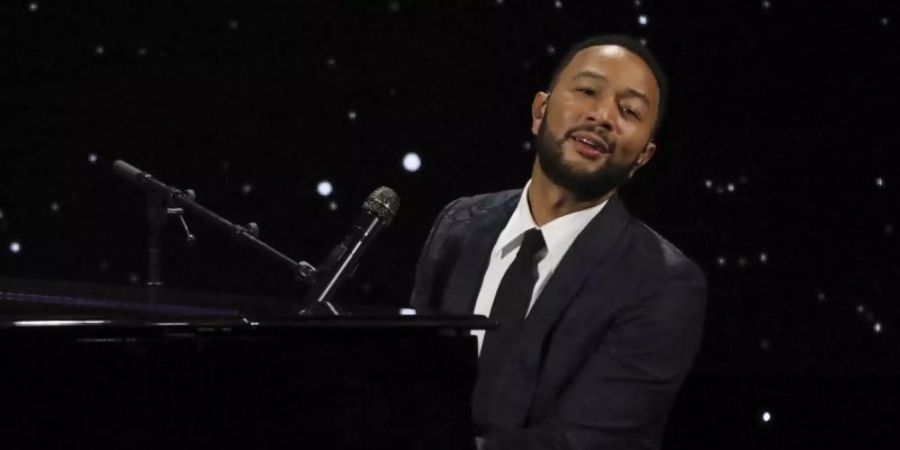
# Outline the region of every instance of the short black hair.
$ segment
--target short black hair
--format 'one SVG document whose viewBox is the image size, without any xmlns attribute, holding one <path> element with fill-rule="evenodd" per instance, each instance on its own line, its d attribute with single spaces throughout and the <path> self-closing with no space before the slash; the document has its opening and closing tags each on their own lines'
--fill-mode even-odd
<svg viewBox="0 0 900 450">
<path fill-rule="evenodd" d="M 657 118 L 653 130 L 654 136 L 660 125 L 668 102 L 668 83 L 664 72 L 653 54 L 639 41 L 627 35 L 613 34 L 591 36 L 579 42 L 570 48 L 560 61 L 553 72 L 548 92 L 554 88 L 558 81 L 559 75 L 569 64 L 576 54 L 586 48 L 605 45 L 614 45 L 623 47 L 640 57 L 648 66 L 656 79 L 659 91 L 659 104 Z"/>
</svg>

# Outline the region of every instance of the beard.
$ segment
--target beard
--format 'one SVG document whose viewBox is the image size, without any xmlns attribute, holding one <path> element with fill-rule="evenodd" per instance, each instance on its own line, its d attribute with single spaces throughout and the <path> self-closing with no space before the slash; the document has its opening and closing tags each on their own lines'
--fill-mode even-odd
<svg viewBox="0 0 900 450">
<path fill-rule="evenodd" d="M 596 171 L 586 171 L 573 167 L 565 162 L 562 145 L 568 137 L 557 141 L 547 129 L 547 122 L 543 121 L 540 126 L 535 140 L 538 163 L 546 176 L 554 183 L 570 192 L 580 201 L 587 201 L 598 200 L 626 183 L 630 177 L 631 170 L 636 166 L 636 162 L 629 164 L 618 164 L 608 158 L 605 165 Z"/>
</svg>

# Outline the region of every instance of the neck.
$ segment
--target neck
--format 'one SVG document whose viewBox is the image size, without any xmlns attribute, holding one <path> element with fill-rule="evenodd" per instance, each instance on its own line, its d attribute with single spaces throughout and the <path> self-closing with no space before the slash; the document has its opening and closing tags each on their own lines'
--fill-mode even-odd
<svg viewBox="0 0 900 450">
<path fill-rule="evenodd" d="M 593 207 L 609 199 L 615 194 L 616 190 L 611 191 L 601 198 L 585 200 L 577 198 L 573 193 L 551 181 L 543 172 L 535 158 L 532 173 L 531 183 L 526 193 L 533 219 L 536 225 L 540 227 L 560 217 L 579 211 Z"/>
</svg>

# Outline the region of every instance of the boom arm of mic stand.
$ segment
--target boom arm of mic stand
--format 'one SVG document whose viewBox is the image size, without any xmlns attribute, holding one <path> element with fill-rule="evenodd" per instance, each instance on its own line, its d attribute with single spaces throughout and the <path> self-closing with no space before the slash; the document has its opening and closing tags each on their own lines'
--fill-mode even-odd
<svg viewBox="0 0 900 450">
<path fill-rule="evenodd" d="M 217 227 L 225 230 L 239 243 L 255 248 L 286 265 L 292 270 L 297 280 L 310 284 L 314 281 L 317 272 L 315 267 L 304 261 L 297 262 L 257 238 L 250 229 L 233 223 L 195 202 L 188 193 L 168 185 L 152 177 L 149 173 L 143 172 L 127 163 L 121 160 L 114 162 L 113 169 L 116 174 L 130 180 L 145 190 L 158 193 L 166 198 L 174 205 L 178 206 Z"/>
<path fill-rule="evenodd" d="M 205 221 L 230 233 L 234 240 L 244 245 L 255 248 L 286 265 L 293 271 L 298 280 L 308 283 L 312 283 L 315 277 L 316 269 L 310 264 L 304 261 L 296 261 L 257 238 L 248 228 L 231 222 L 192 200 L 183 192 L 176 189 L 171 198 L 172 203 L 185 209 Z"/>
</svg>

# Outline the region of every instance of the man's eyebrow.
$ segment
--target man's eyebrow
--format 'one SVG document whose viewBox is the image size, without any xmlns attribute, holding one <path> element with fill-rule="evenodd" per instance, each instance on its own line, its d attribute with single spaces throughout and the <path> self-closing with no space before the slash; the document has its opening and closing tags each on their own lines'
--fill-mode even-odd
<svg viewBox="0 0 900 450">
<path fill-rule="evenodd" d="M 586 77 L 604 81 L 608 80 L 605 76 L 596 72 L 584 70 L 580 72 L 573 76 L 572 80 L 582 77 Z"/>
<path fill-rule="evenodd" d="M 590 71 L 585 70 L 578 73 L 572 78 L 574 80 L 580 77 L 585 77 L 590 78 L 601 81 L 607 81 L 607 78 L 603 75 L 596 72 Z M 626 91 L 628 95 L 639 98 L 648 107 L 650 107 L 651 103 L 648 96 L 640 91 L 629 87 Z"/>
</svg>

